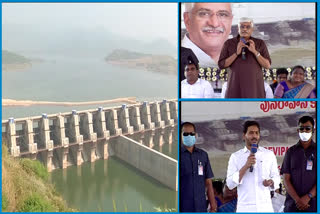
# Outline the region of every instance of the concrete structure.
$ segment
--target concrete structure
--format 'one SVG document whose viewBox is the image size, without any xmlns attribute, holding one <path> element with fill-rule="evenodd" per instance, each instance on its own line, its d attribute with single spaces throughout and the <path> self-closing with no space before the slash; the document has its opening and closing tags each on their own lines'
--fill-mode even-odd
<svg viewBox="0 0 320 214">
<path fill-rule="evenodd" d="M 172 189 L 176 191 L 178 190 L 178 164 L 177 160 L 175 160 L 165 155 L 135 141 L 125 136 L 122 136 L 116 139 L 118 140 L 113 144 L 114 147 L 115 155 L 119 158 L 145 173 Z"/>
<path fill-rule="evenodd" d="M 140 104 L 124 105 L 118 107 L 94 109 L 76 112 L 76 109 L 69 113 L 63 113 L 48 115 L 44 114 L 39 117 L 21 118 L 17 119 L 11 118 L 7 121 L 2 121 L 2 142 L 6 144 L 11 155 L 15 157 L 26 157 L 42 161 L 50 171 L 56 168 L 65 168 L 71 165 L 80 165 L 84 162 L 88 161 L 93 162 L 98 159 L 105 159 L 114 154 L 113 149 L 109 147 L 110 142 L 116 141 L 121 142 L 115 138 L 125 135 L 132 135 L 138 133 L 143 133 L 148 130 L 162 129 L 166 127 L 173 127 L 177 122 L 177 100 L 165 100 L 161 102 L 145 102 Z M 149 137 L 145 136 L 137 140 L 142 141 L 147 138 L 149 148 L 153 148 L 153 143 L 155 136 L 157 142 L 163 142 L 163 136 L 156 135 L 148 133 Z M 152 176 L 161 182 L 156 176 Z M 126 138 L 120 137 L 126 141 Z M 139 147 L 143 145 L 138 143 Z M 154 155 L 159 156 L 155 152 Z M 116 152 L 119 153 L 119 148 Z"/>
</svg>

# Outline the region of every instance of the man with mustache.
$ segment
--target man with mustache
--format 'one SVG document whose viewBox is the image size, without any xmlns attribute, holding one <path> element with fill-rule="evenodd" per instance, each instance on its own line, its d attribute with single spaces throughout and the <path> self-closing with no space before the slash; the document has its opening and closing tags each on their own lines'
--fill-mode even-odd
<svg viewBox="0 0 320 214">
<path fill-rule="evenodd" d="M 185 68 L 185 75 L 186 79 L 184 79 L 181 83 L 181 98 L 213 98 L 214 94 L 213 89 L 211 85 L 208 81 L 198 78 L 199 72 L 199 66 L 193 61 L 192 57 L 189 57 L 187 64 Z"/>
<path fill-rule="evenodd" d="M 317 180 L 317 148 L 316 144 L 312 139 L 312 135 L 314 131 L 314 121 L 312 117 L 308 116 L 304 116 L 299 119 L 297 131 L 300 139 L 298 143 L 293 146 L 289 148 L 285 155 L 281 169 L 281 173 L 284 177 L 284 184 L 287 192 L 286 196 L 284 212 L 317 212 L 317 200 L 316 196 L 317 192 L 316 188 Z"/>
<path fill-rule="evenodd" d="M 270 69 L 271 63 L 271 59 L 269 55 L 267 47 L 263 40 L 255 38 L 251 36 L 254 30 L 253 20 L 249 18 L 241 18 L 238 27 L 239 34 L 237 37 L 227 40 L 224 44 L 220 56 L 218 64 L 220 69 L 229 68 L 228 77 L 228 85 L 226 93 L 226 98 L 265 98 L 266 96 L 264 86 L 264 82 L 262 68 Z"/>
<path fill-rule="evenodd" d="M 183 15 L 187 33 L 184 38 L 181 42 L 182 47 L 193 49 L 192 50 L 197 57 L 199 61 L 200 67 L 216 67 L 222 49 L 223 43 L 227 40 L 231 30 L 233 16 L 232 14 L 231 3 L 185 3 L 185 11 Z"/>
<path fill-rule="evenodd" d="M 238 199 L 237 206 L 237 212 L 274 212 L 270 194 L 270 188 L 279 189 L 280 179 L 276 158 L 273 152 L 264 148 L 259 146 L 260 134 L 260 126 L 258 122 L 254 121 L 245 121 L 243 128 L 243 139 L 246 144 L 244 148 L 232 154 L 229 160 L 227 174 L 227 185 L 230 190 L 237 188 Z M 251 149 L 257 147 L 251 146 L 258 144 L 257 150 Z M 256 151 L 256 153 L 252 152 Z"/>
</svg>

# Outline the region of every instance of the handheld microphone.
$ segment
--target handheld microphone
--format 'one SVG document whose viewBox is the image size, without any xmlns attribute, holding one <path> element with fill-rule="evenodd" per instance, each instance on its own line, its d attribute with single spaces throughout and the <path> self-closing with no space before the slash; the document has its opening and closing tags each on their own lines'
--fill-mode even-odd
<svg viewBox="0 0 320 214">
<path fill-rule="evenodd" d="M 255 154 L 257 151 L 258 144 L 254 143 L 255 144 L 251 144 L 251 154 Z M 253 167 L 251 164 L 250 169 L 250 170 L 248 171 L 253 172 Z"/>
<path fill-rule="evenodd" d="M 241 52 L 242 54 L 242 60 L 246 60 L 246 54 L 245 49 L 247 48 L 243 47 Z"/>
<path fill-rule="evenodd" d="M 243 47 L 241 51 L 242 56 L 242 60 L 246 60 L 246 47 Z M 245 44 L 246 44 L 246 40 L 242 37 L 239 39 Z"/>
</svg>

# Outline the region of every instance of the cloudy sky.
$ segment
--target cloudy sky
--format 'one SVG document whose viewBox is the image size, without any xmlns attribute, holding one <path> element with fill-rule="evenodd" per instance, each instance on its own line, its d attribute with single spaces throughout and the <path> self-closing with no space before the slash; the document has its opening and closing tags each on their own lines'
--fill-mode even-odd
<svg viewBox="0 0 320 214">
<path fill-rule="evenodd" d="M 177 3 L 2 3 L 2 19 L 4 25 L 20 25 L 26 28 L 41 28 L 45 30 L 53 26 L 57 29 L 63 30 L 69 28 L 78 28 L 90 30 L 98 28 L 107 30 L 120 35 L 137 39 L 150 40 L 161 38 L 166 39 L 176 45 L 177 37 Z"/>
</svg>

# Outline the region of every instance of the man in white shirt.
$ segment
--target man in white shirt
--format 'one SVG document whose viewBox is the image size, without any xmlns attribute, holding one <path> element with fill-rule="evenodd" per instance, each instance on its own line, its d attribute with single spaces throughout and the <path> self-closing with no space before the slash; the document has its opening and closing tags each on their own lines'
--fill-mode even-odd
<svg viewBox="0 0 320 214">
<path fill-rule="evenodd" d="M 266 94 L 266 98 L 271 99 L 275 98 L 274 97 L 272 89 L 268 83 L 264 82 L 264 86 Z M 225 96 L 227 88 L 227 82 L 226 82 L 222 85 L 221 98 L 225 98 Z"/>
<path fill-rule="evenodd" d="M 198 76 L 199 74 L 199 67 L 193 61 L 191 57 L 189 60 L 188 58 L 188 65 L 186 65 L 185 70 L 185 75 L 186 79 L 184 79 L 181 83 L 181 98 L 213 98 L 214 94 L 213 89 L 211 85 L 208 81 L 200 79 Z"/>
<path fill-rule="evenodd" d="M 197 57 L 199 61 L 200 67 L 216 67 L 218 62 L 221 50 L 224 43 L 228 38 L 229 34 L 231 33 L 232 19 L 233 19 L 231 3 L 185 3 L 185 11 L 183 15 L 186 28 L 188 33 L 186 34 L 184 38 L 181 42 L 181 46 L 192 49 L 192 50 Z"/>
<path fill-rule="evenodd" d="M 237 212 L 274 212 L 271 199 L 270 189 L 279 189 L 280 179 L 276 158 L 273 152 L 262 147 L 258 146 L 256 154 L 251 153 L 251 144 L 259 144 L 260 134 L 260 125 L 255 121 L 245 121 L 243 129 L 243 139 L 246 144 L 244 148 L 232 154 L 229 160 L 227 174 L 227 186 L 231 189 L 237 187 L 238 199 L 237 208 Z M 251 165 L 253 170 L 250 170 Z"/>
</svg>

